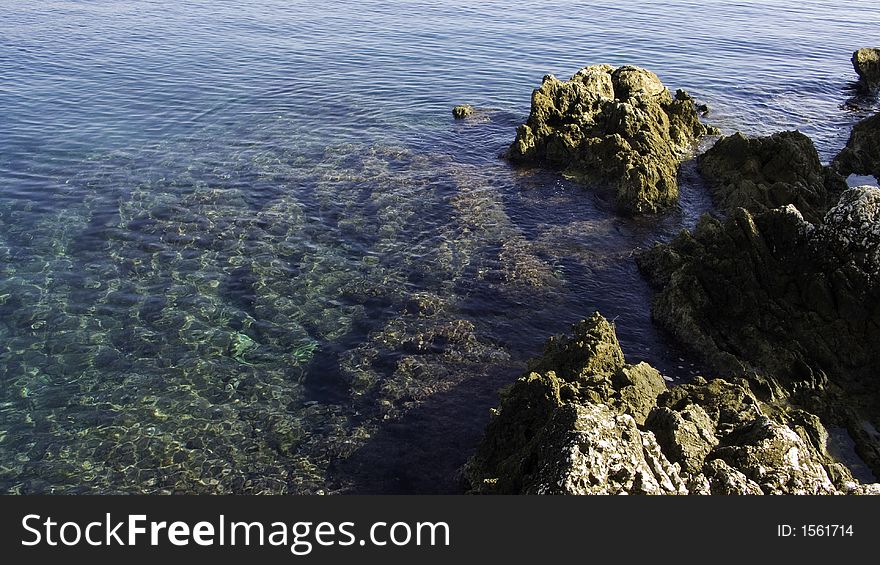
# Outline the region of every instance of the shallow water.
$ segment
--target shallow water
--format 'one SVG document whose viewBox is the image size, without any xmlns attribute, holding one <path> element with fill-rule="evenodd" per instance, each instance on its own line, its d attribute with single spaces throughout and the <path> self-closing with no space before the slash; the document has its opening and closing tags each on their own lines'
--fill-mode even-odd
<svg viewBox="0 0 880 565">
<path fill-rule="evenodd" d="M 566 76 L 588 63 L 639 64 L 655 70 L 670 88 L 684 87 L 713 108 L 709 120 L 727 132 L 758 134 L 796 127 L 813 137 L 826 161 L 844 144 L 851 125 L 877 105 L 852 96 L 851 51 L 875 42 L 880 16 L 873 2 L 706 2 L 479 2 L 306 2 L 273 0 L 208 3 L 153 1 L 0 2 L 0 364 L 0 492 L 208 492 L 212 493 L 447 492 L 456 490 L 454 475 L 478 440 L 498 388 L 512 381 L 548 337 L 597 309 L 615 322 L 629 361 L 648 360 L 675 381 L 700 370 L 650 324 L 649 290 L 634 266 L 632 251 L 691 226 L 710 205 L 690 166 L 684 167 L 681 209 L 658 218 L 618 218 L 606 202 L 550 173 L 513 169 L 499 157 L 528 113 L 529 94 L 546 72 Z M 478 119 L 455 123 L 449 109 L 465 101 L 485 110 Z"/>
</svg>

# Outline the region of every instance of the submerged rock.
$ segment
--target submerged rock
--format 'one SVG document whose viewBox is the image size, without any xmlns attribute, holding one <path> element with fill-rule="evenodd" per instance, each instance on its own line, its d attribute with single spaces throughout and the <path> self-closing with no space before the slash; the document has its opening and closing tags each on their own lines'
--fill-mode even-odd
<svg viewBox="0 0 880 565">
<path fill-rule="evenodd" d="M 840 173 L 847 176 L 851 174 L 871 175 L 880 180 L 880 112 L 857 123 L 854 127 L 845 148 L 835 159 L 833 164 Z"/>
<path fill-rule="evenodd" d="M 473 107 L 467 104 L 462 105 L 457 105 L 452 109 L 452 113 L 455 119 L 463 119 L 470 116 L 474 114 L 475 110 Z"/>
<path fill-rule="evenodd" d="M 880 365 L 880 271 L 880 190 L 869 186 L 844 191 L 837 205 L 826 213 L 823 224 L 808 223 L 792 205 L 754 215 L 743 209 L 736 209 L 725 222 L 704 216 L 693 233 L 684 232 L 669 244 L 660 244 L 638 257 L 640 267 L 658 291 L 652 309 L 655 320 L 703 357 L 708 364 L 723 375 L 754 371 L 773 376 L 769 389 L 781 390 L 826 416 L 839 420 L 850 429 L 864 459 L 877 471 L 880 466 L 878 439 L 862 432 L 880 421 L 880 396 L 875 381 Z"/>
<path fill-rule="evenodd" d="M 846 181 L 827 167 L 822 166 L 813 142 L 805 135 L 796 131 L 786 131 L 765 137 L 749 138 L 740 133 L 722 138 L 699 158 L 699 170 L 708 182 L 714 200 L 719 209 L 729 212 L 740 206 L 754 212 L 761 212 L 792 203 L 808 221 L 818 222 L 846 187 Z"/>
<path fill-rule="evenodd" d="M 737 382 L 697 378 L 693 383 L 667 389 L 663 380 L 629 384 L 614 377 L 635 368 L 625 363 L 612 325 L 598 314 L 574 326 L 572 337 L 551 339 L 543 356 L 531 364 L 534 370 L 519 378 L 504 395 L 481 445 L 463 473 L 473 493 L 573 494 L 827 494 L 876 492 L 872 485 L 859 485 L 847 470 L 833 460 L 823 446 L 828 434 L 817 417 L 789 407 L 786 398 L 774 403 L 759 399 L 744 379 Z M 630 386 L 642 391 L 632 403 L 624 393 Z M 653 370 L 647 364 L 640 364 L 650 375 Z"/>
<path fill-rule="evenodd" d="M 880 87 L 880 48 L 863 48 L 854 52 L 852 58 L 852 62 L 854 69 L 860 78 L 860 83 L 866 88 L 870 90 L 874 90 Z"/>
<path fill-rule="evenodd" d="M 513 162 L 537 164 L 561 170 L 567 175 L 582 181 L 611 185 L 619 210 L 628 213 L 656 212 L 675 203 L 678 197 L 677 170 L 681 159 L 702 136 L 715 131 L 701 123 L 693 99 L 681 89 L 673 96 L 654 73 L 637 67 L 627 66 L 615 69 L 609 65 L 594 65 L 580 70 L 567 82 L 550 75 L 545 76 L 540 87 L 533 92 L 530 115 L 527 122 L 518 128 L 516 137 L 507 154 Z"/>
</svg>

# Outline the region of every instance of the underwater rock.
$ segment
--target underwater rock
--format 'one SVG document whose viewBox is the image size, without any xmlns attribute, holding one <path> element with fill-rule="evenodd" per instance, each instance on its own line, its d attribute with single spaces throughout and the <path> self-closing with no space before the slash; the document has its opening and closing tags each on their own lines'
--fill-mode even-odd
<svg viewBox="0 0 880 565">
<path fill-rule="evenodd" d="M 699 171 L 707 180 L 717 207 L 728 213 L 739 206 L 754 213 L 793 204 L 809 222 L 818 222 L 846 187 L 846 181 L 827 167 L 822 166 L 813 142 L 805 135 L 796 131 L 785 131 L 765 137 L 749 138 L 740 133 L 721 138 L 698 159 Z"/>
<path fill-rule="evenodd" d="M 759 399 L 747 381 L 706 380 L 698 377 L 693 383 L 667 389 L 662 379 L 657 389 L 647 386 L 645 397 L 653 397 L 648 418 L 640 421 L 631 404 L 621 399 L 628 385 L 618 382 L 611 376 L 627 370 L 613 327 L 600 314 L 573 326 L 572 337 L 551 339 L 543 356 L 530 365 L 535 369 L 519 378 L 502 396 L 501 408 L 495 410 L 482 444 L 463 472 L 471 492 L 491 494 L 767 494 L 792 493 L 827 494 L 876 492 L 874 485 L 861 485 L 823 448 L 828 434 L 817 417 L 790 406 L 789 399 Z"/>
<path fill-rule="evenodd" d="M 470 116 L 474 114 L 475 110 L 473 107 L 467 104 L 455 106 L 452 110 L 453 117 L 456 119 L 463 119 Z"/>
<path fill-rule="evenodd" d="M 860 78 L 860 84 L 867 89 L 872 90 L 877 89 L 880 84 L 880 48 L 861 48 L 853 53 L 852 62 L 854 69 Z"/>
<path fill-rule="evenodd" d="M 692 233 L 684 232 L 668 244 L 660 244 L 637 257 L 641 269 L 658 291 L 652 309 L 654 319 L 697 353 L 722 376 L 752 371 L 773 376 L 770 388 L 792 396 L 821 415 L 839 420 L 852 433 L 862 457 L 877 471 L 880 462 L 877 437 L 862 432 L 880 419 L 880 397 L 875 377 L 880 366 L 880 351 L 876 346 L 880 337 L 880 240 L 880 190 L 867 186 L 846 191 L 820 224 L 810 224 L 792 205 L 755 215 L 737 208 L 725 222 L 705 216 Z"/>
<path fill-rule="evenodd" d="M 507 154 L 513 163 L 536 164 L 560 170 L 566 175 L 584 182 L 594 182 L 613 187 L 618 208 L 623 212 L 632 214 L 656 212 L 678 201 L 677 171 L 679 163 L 701 137 L 716 130 L 701 124 L 693 99 L 681 89 L 673 96 L 654 73 L 637 67 L 627 66 L 616 69 L 608 65 L 595 65 L 581 69 L 565 82 L 551 75 L 545 76 L 540 87 L 533 92 L 529 120 L 517 129 L 517 135 Z"/>
<path fill-rule="evenodd" d="M 833 164 L 841 174 L 847 176 L 851 174 L 871 175 L 880 180 L 880 112 L 871 117 L 862 120 L 854 126 L 845 148 L 835 158 Z"/>
</svg>

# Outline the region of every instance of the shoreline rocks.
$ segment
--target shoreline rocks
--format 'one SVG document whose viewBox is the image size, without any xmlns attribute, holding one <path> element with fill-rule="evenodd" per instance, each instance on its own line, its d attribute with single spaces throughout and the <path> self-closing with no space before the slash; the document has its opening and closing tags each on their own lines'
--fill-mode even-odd
<svg viewBox="0 0 880 565">
<path fill-rule="evenodd" d="M 880 438 L 865 432 L 880 422 L 880 399 L 876 377 L 880 364 L 880 262 L 880 190 L 871 186 L 844 191 L 837 205 L 827 212 L 822 223 L 808 223 L 793 205 L 755 214 L 739 208 L 723 221 L 704 216 L 693 233 L 684 232 L 668 244 L 659 244 L 636 257 L 642 271 L 657 291 L 652 308 L 654 320 L 701 357 L 720 376 L 752 372 L 773 377 L 767 387 L 790 395 L 796 402 L 835 424 L 848 427 L 860 454 L 876 473 L 880 473 Z"/>
<path fill-rule="evenodd" d="M 880 112 L 859 122 L 854 126 L 845 148 L 834 158 L 833 165 L 841 174 L 847 176 L 851 174 L 870 175 L 880 180 Z"/>
<path fill-rule="evenodd" d="M 880 348 L 880 188 L 865 186 L 848 190 L 843 174 L 880 175 L 880 113 L 857 124 L 844 150 L 825 168 L 810 138 L 794 130 L 754 139 L 738 133 L 721 139 L 699 159 L 698 166 L 726 220 L 705 215 L 694 230 L 635 256 L 640 269 L 656 290 L 652 311 L 655 321 L 697 354 L 717 377 L 670 387 L 656 370 L 646 363 L 627 364 L 611 323 L 598 314 L 573 326 L 571 336 L 551 338 L 527 372 L 505 390 L 481 445 L 462 473 L 472 493 L 583 494 L 880 494 L 879 483 L 860 484 L 838 457 L 853 460 L 840 445 L 851 444 L 876 477 L 880 475 Z M 530 120 L 519 128 L 508 155 L 513 161 L 550 166 L 585 182 L 603 182 L 614 187 L 619 209 L 627 213 L 656 212 L 678 197 L 674 177 L 681 153 L 709 130 L 696 119 L 697 105 L 681 90 L 674 99 L 654 74 L 639 68 L 599 66 L 583 68 L 565 83 L 549 75 L 533 95 Z M 859 50 L 852 60 L 864 86 L 875 89 L 880 81 L 880 50 Z"/>
<path fill-rule="evenodd" d="M 859 83 L 865 89 L 871 91 L 876 90 L 880 85 L 880 48 L 863 48 L 854 52 L 852 58 L 852 62 L 854 69 L 859 76 Z"/>
<path fill-rule="evenodd" d="M 788 406 L 785 398 L 772 402 L 754 392 L 747 380 L 696 379 L 692 384 L 669 387 L 649 364 L 626 365 L 612 325 L 597 313 L 573 327 L 571 336 L 549 340 L 544 355 L 532 364 L 532 368 L 505 391 L 480 446 L 463 471 L 470 493 L 492 494 L 879 494 L 880 485 L 860 485 L 845 467 L 834 460 L 825 447 L 828 435 L 818 417 Z M 641 373 L 642 379 L 626 378 L 633 371 Z"/>
<path fill-rule="evenodd" d="M 714 202 L 720 210 L 729 213 L 740 206 L 756 213 L 791 204 L 810 222 L 821 221 L 822 217 L 846 188 L 846 181 L 830 168 L 822 166 L 816 149 L 809 137 L 797 131 L 786 131 L 763 137 L 750 138 L 740 133 L 721 138 L 708 150 L 698 158 L 698 169 L 709 185 Z"/>
<path fill-rule="evenodd" d="M 701 123 L 694 100 L 684 91 L 678 90 L 674 97 L 654 73 L 638 67 L 626 66 L 615 69 L 609 65 L 593 65 L 579 70 L 567 82 L 550 75 L 545 76 L 540 87 L 533 92 L 529 119 L 517 129 L 516 138 L 506 154 L 513 163 L 538 165 L 559 170 L 578 181 L 609 186 L 613 190 L 618 210 L 628 214 L 654 213 L 675 204 L 678 198 L 677 171 L 681 160 L 702 137 L 718 131 Z"/>
</svg>

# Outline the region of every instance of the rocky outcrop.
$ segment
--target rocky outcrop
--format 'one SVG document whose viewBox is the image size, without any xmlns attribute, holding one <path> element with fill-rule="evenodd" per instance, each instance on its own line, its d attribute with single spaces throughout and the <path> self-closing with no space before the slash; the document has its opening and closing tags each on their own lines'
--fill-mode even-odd
<svg viewBox="0 0 880 565">
<path fill-rule="evenodd" d="M 655 212 L 676 202 L 678 197 L 677 172 L 679 163 L 696 141 L 712 130 L 701 123 L 693 99 L 681 89 L 673 96 L 654 73 L 637 67 L 627 66 L 616 69 L 608 65 L 596 65 L 581 69 L 569 81 L 562 81 L 551 75 L 545 76 L 540 87 L 533 92 L 530 115 L 527 122 L 518 128 L 516 137 L 507 154 L 514 163 L 538 164 L 563 171 L 566 175 L 585 182 L 607 185 L 613 189 L 617 206 L 625 213 Z"/>
<path fill-rule="evenodd" d="M 868 90 L 876 90 L 880 85 L 880 48 L 863 48 L 854 52 L 852 58 L 852 62 L 854 69 L 859 76 L 861 85 Z"/>
<path fill-rule="evenodd" d="M 857 123 L 854 127 L 845 148 L 834 160 L 833 165 L 842 174 L 847 176 L 851 174 L 870 175 L 880 179 L 880 112 Z"/>
<path fill-rule="evenodd" d="M 475 110 L 473 107 L 467 104 L 455 106 L 452 110 L 453 117 L 456 119 L 463 119 L 468 117 L 474 114 Z"/>
<path fill-rule="evenodd" d="M 687 489 L 676 467 L 665 458 L 652 434 L 640 431 L 634 419 L 630 416 L 617 414 L 605 405 L 588 403 L 566 403 L 554 412 L 539 434 L 533 461 L 528 461 L 534 468 L 528 468 L 518 492 L 525 494 L 687 494 Z"/>
<path fill-rule="evenodd" d="M 787 131 L 765 137 L 749 138 L 740 133 L 722 138 L 698 159 L 699 171 L 708 182 L 716 207 L 728 213 L 740 206 L 754 212 L 762 212 L 790 204 L 794 205 L 808 221 L 818 222 L 846 188 L 845 180 L 827 167 L 822 166 L 814 144 L 808 137 L 798 131 Z"/>
<path fill-rule="evenodd" d="M 639 265 L 658 291 L 653 304 L 654 318 L 723 375 L 754 371 L 774 377 L 767 389 L 793 396 L 797 402 L 850 429 L 865 461 L 880 473 L 880 440 L 875 434 L 865 433 L 880 422 L 880 397 L 876 380 L 880 364 L 880 260 L 880 190 L 868 186 L 844 191 L 837 205 L 828 212 L 821 224 L 808 223 L 792 205 L 755 215 L 738 208 L 724 222 L 705 216 L 692 234 L 685 231 L 668 245 L 659 245 L 639 256 Z"/>
<path fill-rule="evenodd" d="M 667 389 L 664 381 L 648 364 L 626 365 L 612 325 L 598 314 L 572 327 L 572 337 L 549 340 L 545 354 L 505 392 L 481 445 L 463 473 L 473 493 L 576 494 L 827 494 L 876 492 L 875 486 L 858 484 L 844 467 L 833 460 L 825 448 L 828 435 L 816 416 L 759 397 L 745 380 L 732 381 L 696 379 L 693 383 Z M 638 380 L 620 378 L 638 367 L 647 378 Z"/>
<path fill-rule="evenodd" d="M 685 231 L 668 245 L 660 244 L 638 256 L 640 268 L 660 291 L 652 307 L 655 319 L 696 350 L 716 369 L 732 373 L 757 367 L 794 380 L 817 378 L 814 369 L 830 374 L 851 374 L 880 366 L 880 351 L 874 346 L 880 338 L 880 287 L 877 227 L 880 191 L 869 186 L 845 191 L 838 204 L 827 213 L 824 224 L 810 224 L 792 205 L 754 215 L 743 209 L 735 210 L 725 222 L 706 215 L 692 234 Z"/>
</svg>

